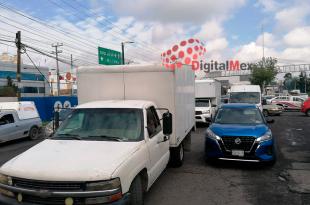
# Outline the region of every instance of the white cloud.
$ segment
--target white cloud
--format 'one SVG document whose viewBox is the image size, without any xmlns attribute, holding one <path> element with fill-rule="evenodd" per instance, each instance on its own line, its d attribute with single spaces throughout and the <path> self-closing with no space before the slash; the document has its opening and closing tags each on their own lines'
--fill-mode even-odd
<svg viewBox="0 0 310 205">
<path fill-rule="evenodd" d="M 212 20 L 210 21 L 208 21 L 201 26 L 199 31 L 198 32 L 195 36 L 200 39 L 205 40 L 211 40 L 219 37 L 223 35 L 223 30 L 224 30 L 222 26 L 220 21 Z"/>
<path fill-rule="evenodd" d="M 306 5 L 299 5 L 294 7 L 288 8 L 286 8 L 277 12 L 275 15 L 275 17 L 278 29 L 283 30 L 289 30 L 294 28 L 298 26 L 301 26 L 305 24 L 305 19 L 310 13 L 310 9 L 308 4 L 304 4 Z"/>
<path fill-rule="evenodd" d="M 207 52 L 211 52 L 211 53 L 215 51 L 221 51 L 227 48 L 228 44 L 228 40 L 227 42 L 226 38 L 217 38 L 219 39 L 215 39 L 207 42 L 205 46 L 207 51 Z"/>
<path fill-rule="evenodd" d="M 288 46 L 295 47 L 301 47 L 310 46 L 310 28 L 309 26 L 307 27 L 303 27 L 297 28 L 291 31 L 284 36 L 284 41 Z"/>
<path fill-rule="evenodd" d="M 116 0 L 112 2 L 114 9 L 118 15 L 133 16 L 137 19 L 143 21 L 156 21 L 165 23 L 172 22 L 183 22 L 181 23 L 189 22 L 193 23 L 198 24 L 202 23 L 211 18 L 221 18 L 230 15 L 232 10 L 237 8 L 245 4 L 245 0 L 229 0 L 231 1 L 223 0 L 212 1 L 200 0 L 164 0 L 166 1 L 158 0 L 130 0 L 132 1 L 124 0 Z"/>
<path fill-rule="evenodd" d="M 262 59 L 263 53 L 263 47 L 258 45 L 254 42 L 249 42 L 251 43 L 241 46 L 235 55 L 234 58 L 242 61 L 251 62 L 255 62 L 261 59 Z M 277 57 L 278 55 L 276 51 L 274 49 L 266 47 L 264 51 L 265 53 L 265 57 Z"/>
<path fill-rule="evenodd" d="M 264 46 L 267 47 L 275 47 L 281 43 L 274 35 L 274 34 L 268 32 L 264 32 L 264 35 L 262 35 L 262 34 L 257 37 L 256 41 L 256 45 L 263 46 L 263 40 L 264 42 Z"/>
</svg>

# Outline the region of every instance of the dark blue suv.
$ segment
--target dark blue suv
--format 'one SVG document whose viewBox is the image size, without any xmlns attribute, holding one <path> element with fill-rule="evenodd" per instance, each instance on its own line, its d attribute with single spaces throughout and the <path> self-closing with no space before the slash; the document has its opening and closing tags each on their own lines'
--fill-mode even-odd
<svg viewBox="0 0 310 205">
<path fill-rule="evenodd" d="M 212 123 L 206 132 L 205 143 L 205 154 L 206 160 L 220 159 L 223 160 L 248 161 L 255 162 L 266 162 L 269 164 L 273 164 L 276 159 L 274 145 L 274 140 L 271 131 L 267 125 L 267 123 L 273 123 L 273 120 L 266 120 L 259 109 L 256 105 L 248 104 L 239 104 L 235 103 L 233 104 L 225 104 L 220 107 L 212 121 Z"/>
</svg>

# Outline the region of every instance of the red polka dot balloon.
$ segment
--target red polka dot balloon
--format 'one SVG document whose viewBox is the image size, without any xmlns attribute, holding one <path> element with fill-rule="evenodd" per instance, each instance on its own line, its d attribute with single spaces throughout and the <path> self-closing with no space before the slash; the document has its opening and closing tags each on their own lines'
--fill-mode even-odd
<svg viewBox="0 0 310 205">
<path fill-rule="evenodd" d="M 203 44 L 199 39 L 191 38 L 187 40 L 183 40 L 179 43 L 174 45 L 169 49 L 161 54 L 162 62 L 163 65 L 168 69 L 173 69 L 180 68 L 184 65 L 190 65 L 194 61 L 198 61 L 203 58 L 206 52 L 206 49 Z"/>
</svg>

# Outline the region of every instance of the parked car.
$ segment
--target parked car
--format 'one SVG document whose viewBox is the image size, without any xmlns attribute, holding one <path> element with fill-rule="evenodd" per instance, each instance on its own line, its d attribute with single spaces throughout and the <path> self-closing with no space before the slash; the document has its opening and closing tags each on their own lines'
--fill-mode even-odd
<svg viewBox="0 0 310 205">
<path fill-rule="evenodd" d="M 27 137 L 31 139 L 37 139 L 39 136 L 39 132 L 42 125 L 42 122 L 37 111 L 35 104 L 32 102 L 28 102 L 6 102 L 0 103 L 0 143 L 16 139 Z"/>
<path fill-rule="evenodd" d="M 267 100 L 267 102 L 281 106 L 286 110 L 300 110 L 301 108 L 302 103 L 303 105 L 304 100 L 303 98 L 296 96 L 280 96 Z"/>
<path fill-rule="evenodd" d="M 305 113 L 309 118 L 310 116 L 310 98 L 308 98 L 303 104 L 301 110 L 301 112 Z"/>
<path fill-rule="evenodd" d="M 257 106 L 252 104 L 224 104 L 219 109 L 212 123 L 206 132 L 205 143 L 205 156 L 207 161 L 216 159 L 227 160 L 257 162 L 261 162 L 273 164 L 275 162 L 276 158 L 274 146 L 274 140 L 271 131 L 267 125 L 267 123 L 273 123 L 275 120 L 266 120 Z"/>
<path fill-rule="evenodd" d="M 281 115 L 281 114 L 283 111 L 284 110 L 283 107 L 275 104 L 263 104 L 263 115 L 266 117 L 272 115 L 279 115 L 277 116 Z"/>
</svg>

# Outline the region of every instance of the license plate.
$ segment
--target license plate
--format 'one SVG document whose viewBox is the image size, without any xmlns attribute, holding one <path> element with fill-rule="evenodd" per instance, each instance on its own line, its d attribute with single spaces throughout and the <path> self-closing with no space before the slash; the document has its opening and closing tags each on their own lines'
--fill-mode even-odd
<svg viewBox="0 0 310 205">
<path fill-rule="evenodd" d="M 233 156 L 244 157 L 244 151 L 242 150 L 232 150 L 232 154 Z"/>
</svg>

